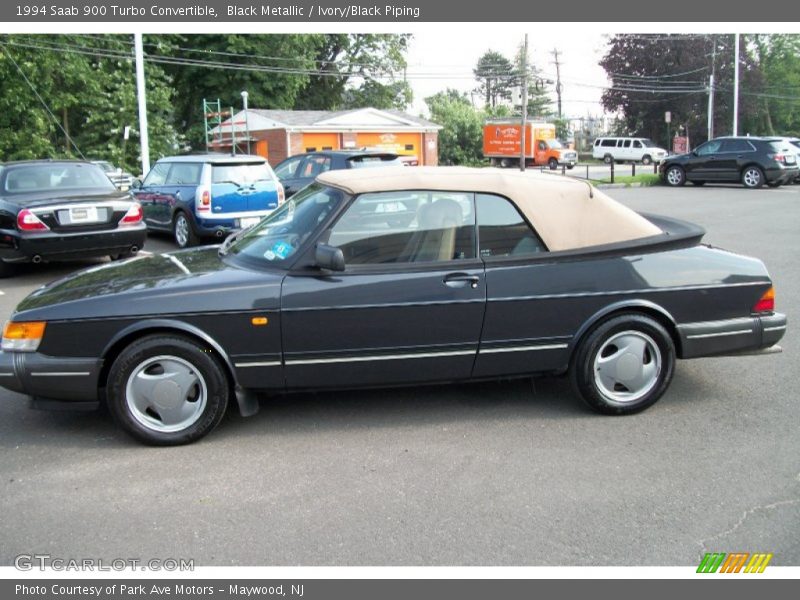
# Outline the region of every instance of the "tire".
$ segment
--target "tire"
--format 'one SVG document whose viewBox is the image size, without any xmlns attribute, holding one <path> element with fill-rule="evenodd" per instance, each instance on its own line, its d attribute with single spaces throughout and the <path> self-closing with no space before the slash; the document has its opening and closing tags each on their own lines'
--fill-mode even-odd
<svg viewBox="0 0 800 600">
<path fill-rule="evenodd" d="M 765 182 L 765 177 L 763 171 L 757 165 L 751 165 L 744 168 L 741 175 L 741 182 L 746 188 L 755 189 L 762 187 Z"/>
<path fill-rule="evenodd" d="M 698 187 L 702 186 L 707 182 L 703 181 L 693 181 L 691 182 L 694 186 L 698 186 Z"/>
<path fill-rule="evenodd" d="M 126 433 L 146 444 L 164 446 L 186 444 L 198 440 L 214 429 L 225 415 L 230 395 L 230 386 L 224 369 L 214 355 L 190 339 L 175 335 L 160 334 L 143 337 L 126 347 L 116 359 L 110 369 L 106 387 L 108 409 L 114 419 Z"/>
<path fill-rule="evenodd" d="M 773 181 L 771 182 L 767 182 L 767 186 L 771 188 L 776 188 L 780 187 L 781 183 L 777 181 Z"/>
<path fill-rule="evenodd" d="M 570 170 L 574 169 L 575 165 L 567 165 L 567 169 Z"/>
<path fill-rule="evenodd" d="M 500 167 L 503 168 L 510 168 L 511 166 L 511 160 L 507 158 L 504 158 L 500 159 Z"/>
<path fill-rule="evenodd" d="M 675 349 L 671 336 L 662 325 L 650 317 L 635 313 L 628 313 L 612 317 L 598 324 L 581 340 L 574 354 L 570 369 L 570 380 L 576 393 L 589 407 L 600 413 L 614 415 L 632 414 L 644 410 L 656 402 L 668 388 L 674 372 L 675 360 Z"/>
<path fill-rule="evenodd" d="M 667 184 L 673 187 L 679 187 L 684 185 L 686 181 L 685 172 L 683 168 L 677 165 L 672 165 L 665 172 L 665 180 Z"/>
<path fill-rule="evenodd" d="M 173 222 L 173 237 L 179 248 L 188 248 L 197 245 L 198 241 L 198 237 L 194 231 L 191 222 L 183 212 L 180 211 L 175 214 Z"/>
<path fill-rule="evenodd" d="M 609 154 L 607 154 L 603 156 L 603 161 L 604 163 L 610 165 L 613 161 L 613 157 Z"/>
<path fill-rule="evenodd" d="M 548 160 L 548 166 L 550 170 L 557 170 L 558 166 L 558 162 L 556 159 L 552 158 Z"/>
<path fill-rule="evenodd" d="M 652 159 L 650 155 L 644 155 L 641 160 L 642 164 L 644 165 L 648 165 L 652 164 Z"/>
</svg>

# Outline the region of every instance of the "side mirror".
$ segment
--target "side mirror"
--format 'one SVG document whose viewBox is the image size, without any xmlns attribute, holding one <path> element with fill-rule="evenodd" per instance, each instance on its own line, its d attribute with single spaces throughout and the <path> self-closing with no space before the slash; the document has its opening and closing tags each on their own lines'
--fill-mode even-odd
<svg viewBox="0 0 800 600">
<path fill-rule="evenodd" d="M 340 248 L 320 243 L 316 245 L 315 254 L 315 264 L 320 268 L 335 271 L 345 271 L 345 263 L 343 253 Z"/>
<path fill-rule="evenodd" d="M 137 178 L 133 179 L 130 185 L 131 189 L 137 190 L 142 188 L 142 184 L 143 185 L 141 180 Z"/>
</svg>

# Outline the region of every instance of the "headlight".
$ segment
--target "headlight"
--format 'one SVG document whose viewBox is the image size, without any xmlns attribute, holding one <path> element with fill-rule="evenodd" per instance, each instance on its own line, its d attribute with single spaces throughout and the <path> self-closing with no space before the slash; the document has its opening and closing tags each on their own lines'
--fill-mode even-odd
<svg viewBox="0 0 800 600">
<path fill-rule="evenodd" d="M 2 351 L 35 352 L 39 346 L 44 334 L 46 322 L 14 322 L 10 321 L 6 323 L 3 333 L 2 344 Z"/>
</svg>

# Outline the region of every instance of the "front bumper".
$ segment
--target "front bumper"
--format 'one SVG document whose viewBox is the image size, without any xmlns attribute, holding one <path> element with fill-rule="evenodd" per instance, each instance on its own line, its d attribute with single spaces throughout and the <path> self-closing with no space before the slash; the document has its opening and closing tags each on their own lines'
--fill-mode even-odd
<svg viewBox="0 0 800 600">
<path fill-rule="evenodd" d="M 30 396 L 34 407 L 62 407 L 79 409 L 96 408 L 99 404 L 98 382 L 103 363 L 102 359 L 90 358 L 56 358 L 33 352 L 0 352 L 0 386 L 15 392 Z"/>
<path fill-rule="evenodd" d="M 787 324 L 786 316 L 780 313 L 774 313 L 770 315 L 755 316 L 717 321 L 685 324 L 677 326 L 681 344 L 680 358 L 691 358 L 737 354 L 771 347 L 778 343 L 785 333 Z"/>
<path fill-rule="evenodd" d="M 129 250 L 133 247 L 142 248 L 146 239 L 146 226 L 142 224 L 117 229 L 95 232 L 65 233 L 46 232 L 27 235 L 21 235 L 17 232 L 8 232 L 8 235 L 0 235 L 0 259 L 9 262 L 30 262 L 36 255 L 44 259 L 69 259 L 120 254 Z"/>
</svg>

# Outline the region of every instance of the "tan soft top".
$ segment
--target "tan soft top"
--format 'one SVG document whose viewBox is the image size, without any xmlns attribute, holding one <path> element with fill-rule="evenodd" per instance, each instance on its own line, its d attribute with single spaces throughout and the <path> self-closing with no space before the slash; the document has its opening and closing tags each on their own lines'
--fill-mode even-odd
<svg viewBox="0 0 800 600">
<path fill-rule="evenodd" d="M 318 182 L 339 188 L 350 194 L 387 191 L 422 190 L 482 192 L 502 195 L 510 199 L 531 222 L 551 251 L 567 250 L 597 245 L 621 242 L 661 234 L 661 230 L 643 217 L 581 181 L 560 176 L 532 171 L 524 172 L 492 168 L 478 169 L 459 167 L 387 167 L 328 171 L 316 177 Z"/>
</svg>

